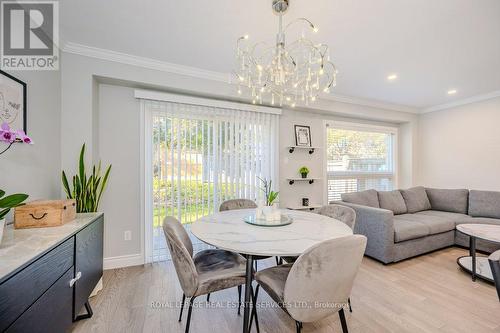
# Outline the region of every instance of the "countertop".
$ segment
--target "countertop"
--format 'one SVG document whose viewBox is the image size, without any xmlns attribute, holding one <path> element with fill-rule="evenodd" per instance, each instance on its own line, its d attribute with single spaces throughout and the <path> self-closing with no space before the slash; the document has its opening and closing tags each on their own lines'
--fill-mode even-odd
<svg viewBox="0 0 500 333">
<path fill-rule="evenodd" d="M 61 226 L 53 227 L 22 229 L 15 229 L 12 224 L 5 227 L 3 237 L 0 243 L 0 284 L 21 269 L 70 237 L 103 215 L 103 213 L 81 213 L 77 215 L 76 219 Z"/>
</svg>

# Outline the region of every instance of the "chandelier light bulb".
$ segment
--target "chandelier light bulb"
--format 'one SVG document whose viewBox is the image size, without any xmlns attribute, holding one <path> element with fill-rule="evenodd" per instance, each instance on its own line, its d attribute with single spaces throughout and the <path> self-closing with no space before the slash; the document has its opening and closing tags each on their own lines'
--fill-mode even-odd
<svg viewBox="0 0 500 333">
<path fill-rule="evenodd" d="M 244 83 L 238 87 L 238 94 L 248 93 L 251 97 L 253 104 L 271 100 L 271 105 L 275 104 L 277 98 L 281 106 L 285 100 L 287 105 L 294 107 L 298 99 L 307 105 L 315 100 L 320 92 L 329 93 L 331 87 L 335 87 L 337 71 L 335 66 L 330 60 L 329 49 L 326 44 L 316 43 L 308 38 L 308 34 L 319 32 L 318 28 L 306 18 L 298 18 L 285 25 L 283 21 L 283 16 L 289 5 L 289 1 L 281 0 L 273 0 L 273 9 L 279 17 L 279 28 L 275 37 L 270 36 L 272 43 L 260 42 L 251 45 L 246 41 L 250 38 L 247 34 L 238 39 L 236 57 L 238 62 L 235 73 L 239 81 Z M 293 38 L 286 33 L 291 25 L 298 25 L 302 27 L 300 34 Z"/>
</svg>

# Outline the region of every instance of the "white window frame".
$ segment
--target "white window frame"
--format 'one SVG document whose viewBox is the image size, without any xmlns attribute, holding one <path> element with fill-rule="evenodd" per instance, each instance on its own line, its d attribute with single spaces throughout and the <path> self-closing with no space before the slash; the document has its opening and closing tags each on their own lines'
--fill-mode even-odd
<svg viewBox="0 0 500 333">
<path fill-rule="evenodd" d="M 323 169 L 324 171 L 323 176 L 325 180 L 324 183 L 324 194 L 323 201 L 327 204 L 329 203 L 328 198 L 328 157 L 327 153 L 328 143 L 328 137 L 327 132 L 329 128 L 336 128 L 346 130 L 376 132 L 388 134 L 392 135 L 392 159 L 393 173 L 386 172 L 374 173 L 350 172 L 340 173 L 340 176 L 352 177 L 358 175 L 381 175 L 379 176 L 390 175 L 393 179 L 394 189 L 398 188 L 399 168 L 399 162 L 398 145 L 399 141 L 398 134 L 398 127 L 386 126 L 354 122 L 331 120 L 324 120 L 324 149 L 323 158 L 324 162 Z"/>
</svg>

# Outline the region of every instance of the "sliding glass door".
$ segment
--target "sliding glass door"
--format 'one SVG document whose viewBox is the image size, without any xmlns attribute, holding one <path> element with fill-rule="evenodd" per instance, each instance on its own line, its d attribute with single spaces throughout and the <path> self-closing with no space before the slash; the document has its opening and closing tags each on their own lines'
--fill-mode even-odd
<svg viewBox="0 0 500 333">
<path fill-rule="evenodd" d="M 151 261 L 155 261 L 168 259 L 168 253 L 161 225 L 165 216 L 175 216 L 189 231 L 189 224 L 201 217 L 215 212 L 223 201 L 235 198 L 246 198 L 254 200 L 261 198 L 259 178 L 274 179 L 276 170 L 277 116 L 272 114 L 166 102 L 143 101 L 144 107 L 151 118 L 152 194 L 152 225 L 153 231 Z M 203 244 L 191 237 L 196 251 L 203 249 Z"/>
</svg>

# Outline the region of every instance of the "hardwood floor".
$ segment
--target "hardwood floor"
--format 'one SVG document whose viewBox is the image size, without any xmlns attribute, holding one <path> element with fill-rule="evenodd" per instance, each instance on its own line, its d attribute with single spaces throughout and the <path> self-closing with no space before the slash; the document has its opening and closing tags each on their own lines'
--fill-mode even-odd
<svg viewBox="0 0 500 333">
<path fill-rule="evenodd" d="M 500 304 L 494 286 L 481 281 L 472 282 L 469 276 L 457 267 L 456 258 L 468 252 L 459 248 L 449 248 L 388 266 L 365 257 L 355 283 L 351 299 L 354 313 L 345 312 L 350 332 L 440 332 L 461 333 L 500 332 Z M 177 306 L 182 294 L 172 263 L 165 262 L 148 265 L 106 271 L 104 275 L 104 288 L 91 302 L 94 312 L 93 318 L 76 323 L 73 328 L 75 332 L 183 332 L 187 313 L 185 310 L 182 324 L 177 322 L 179 310 Z M 242 332 L 242 316 L 236 315 L 237 289 L 226 290 L 211 295 L 211 307 L 207 307 L 204 297 L 200 297 L 195 304 L 190 332 Z M 258 309 L 261 332 L 295 332 L 295 323 L 279 308 Z M 336 315 L 317 323 L 304 324 L 303 332 L 341 332 L 339 319 Z M 259 302 L 272 302 L 263 291 L 259 296 Z M 273 264 L 274 259 L 259 265 Z"/>
</svg>

